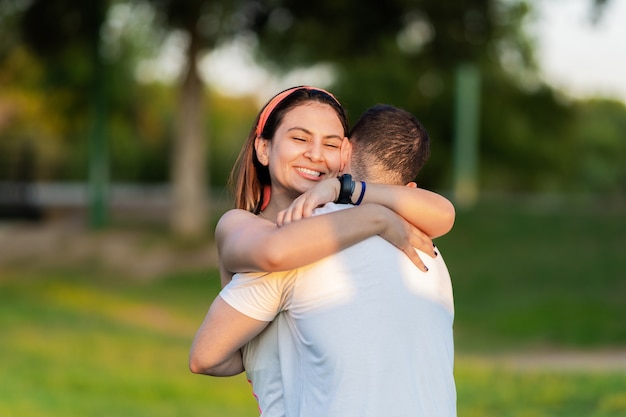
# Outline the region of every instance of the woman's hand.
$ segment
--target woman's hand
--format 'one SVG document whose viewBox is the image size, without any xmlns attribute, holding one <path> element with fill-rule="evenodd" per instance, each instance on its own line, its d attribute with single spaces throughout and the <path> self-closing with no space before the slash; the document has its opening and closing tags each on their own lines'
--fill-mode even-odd
<svg viewBox="0 0 626 417">
<path fill-rule="evenodd" d="M 386 207 L 380 206 L 383 210 L 386 226 L 383 231 L 379 235 L 405 253 L 417 267 L 423 271 L 429 271 L 423 262 L 416 251 L 418 249 L 432 257 L 437 256 L 432 240 L 425 233 L 418 229 L 396 213 Z"/>
<path fill-rule="evenodd" d="M 276 222 L 279 227 L 311 216 L 314 209 L 326 203 L 335 201 L 339 195 L 340 182 L 335 178 L 330 178 L 320 182 L 294 200 L 289 207 L 283 210 L 278 213 Z"/>
</svg>

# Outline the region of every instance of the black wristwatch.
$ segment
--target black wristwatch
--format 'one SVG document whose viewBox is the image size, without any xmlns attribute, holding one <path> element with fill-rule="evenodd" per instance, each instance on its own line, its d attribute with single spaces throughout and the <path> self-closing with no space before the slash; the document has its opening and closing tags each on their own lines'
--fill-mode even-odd
<svg viewBox="0 0 626 417">
<path fill-rule="evenodd" d="M 335 203 L 342 204 L 352 204 L 351 200 L 355 187 L 355 183 L 352 179 L 352 176 L 349 174 L 344 174 L 338 177 L 337 177 L 340 183 L 340 191 L 338 197 L 335 201 Z"/>
</svg>

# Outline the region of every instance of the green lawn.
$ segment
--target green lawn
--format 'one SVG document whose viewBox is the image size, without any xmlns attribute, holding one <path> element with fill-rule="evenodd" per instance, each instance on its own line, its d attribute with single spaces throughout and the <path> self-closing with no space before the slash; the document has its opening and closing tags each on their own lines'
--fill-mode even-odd
<svg viewBox="0 0 626 417">
<path fill-rule="evenodd" d="M 455 288 L 456 310 L 455 331 L 459 356 L 456 366 L 459 416 L 582 417 L 626 416 L 626 376 L 623 371 L 595 372 L 507 368 L 488 361 L 493 352 L 569 348 L 588 349 L 614 347 L 626 349 L 625 255 L 626 241 L 625 211 L 580 209 L 564 213 L 557 209 L 542 210 L 526 205 L 492 204 L 468 212 L 459 211 L 453 233 L 437 241 L 450 269 Z M 35 267 L 0 270 L 0 417 L 132 416 L 176 416 L 233 417 L 258 415 L 246 378 L 215 378 L 193 375 L 187 369 L 187 356 L 191 339 L 218 287 L 216 272 L 182 273 L 150 282 L 130 280 L 126 277 L 91 271 L 85 266 L 44 271 Z M 466 358 L 463 354 L 483 355 L 487 360 L 475 362 Z"/>
<path fill-rule="evenodd" d="M 215 292 L 210 278 L 186 275 L 170 278 L 152 285 L 135 283 L 107 276 L 84 276 L 53 271 L 45 276 L 12 272 L 2 274 L 0 285 L 0 327 L 3 331 L 0 352 L 0 416 L 69 416 L 255 416 L 255 403 L 245 378 L 212 378 L 193 375 L 187 370 L 187 355 L 191 340 Z"/>
<path fill-rule="evenodd" d="M 583 348 L 597 348 L 609 345 L 626 345 L 626 207 L 603 205 L 578 207 L 574 205 L 543 206 L 520 202 L 482 204 L 472 211 L 459 211 L 453 231 L 437 241 L 451 273 L 455 292 L 456 318 L 455 334 L 458 346 L 464 350 L 515 349 L 567 346 Z"/>
</svg>

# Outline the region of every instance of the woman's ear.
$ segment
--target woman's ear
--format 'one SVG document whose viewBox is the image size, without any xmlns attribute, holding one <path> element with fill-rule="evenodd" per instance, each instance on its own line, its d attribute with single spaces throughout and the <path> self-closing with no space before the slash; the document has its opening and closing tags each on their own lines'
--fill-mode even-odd
<svg viewBox="0 0 626 417">
<path fill-rule="evenodd" d="M 350 172 L 350 163 L 352 151 L 352 145 L 347 137 L 344 137 L 342 141 L 341 148 L 341 159 L 340 172 L 342 173 L 346 172 Z"/>
<path fill-rule="evenodd" d="M 257 158 L 263 166 L 268 166 L 269 162 L 269 141 L 265 139 L 260 136 L 257 136 L 254 144 L 256 152 Z"/>
</svg>

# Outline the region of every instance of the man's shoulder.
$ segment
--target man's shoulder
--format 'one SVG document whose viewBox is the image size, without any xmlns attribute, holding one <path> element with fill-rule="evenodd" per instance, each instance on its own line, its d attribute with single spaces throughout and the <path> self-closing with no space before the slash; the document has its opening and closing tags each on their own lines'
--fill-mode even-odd
<svg viewBox="0 0 626 417">
<path fill-rule="evenodd" d="M 242 272 L 234 274 L 231 281 L 227 286 L 234 288 L 245 286 L 266 285 L 276 285 L 276 284 L 293 278 L 297 270 L 285 270 L 287 271 L 265 272 Z"/>
</svg>

